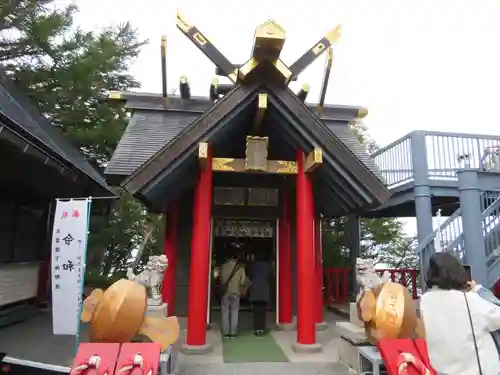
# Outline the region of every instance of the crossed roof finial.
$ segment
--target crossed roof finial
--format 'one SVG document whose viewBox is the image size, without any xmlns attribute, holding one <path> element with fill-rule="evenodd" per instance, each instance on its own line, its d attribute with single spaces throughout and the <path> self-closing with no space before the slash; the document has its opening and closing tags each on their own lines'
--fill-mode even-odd
<svg viewBox="0 0 500 375">
<path fill-rule="evenodd" d="M 279 24 L 272 20 L 270 20 L 258 26 L 255 32 L 251 58 L 244 64 L 240 66 L 231 63 L 209 40 L 196 26 L 189 24 L 178 10 L 176 22 L 177 26 L 216 66 L 221 73 L 225 75 L 234 83 L 240 82 L 245 83 L 251 72 L 265 62 L 271 63 L 281 74 L 283 84 L 287 85 L 294 79 L 313 62 L 339 39 L 340 35 L 340 24 L 331 30 L 299 58 L 292 64 L 288 66 L 280 60 L 280 54 L 286 39 L 286 32 Z"/>
</svg>

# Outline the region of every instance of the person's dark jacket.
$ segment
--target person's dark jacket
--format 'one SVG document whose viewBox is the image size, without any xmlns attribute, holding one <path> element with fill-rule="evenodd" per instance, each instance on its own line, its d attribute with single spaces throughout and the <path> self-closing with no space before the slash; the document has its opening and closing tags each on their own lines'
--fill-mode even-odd
<svg viewBox="0 0 500 375">
<path fill-rule="evenodd" d="M 249 300 L 252 302 L 264 302 L 268 303 L 270 298 L 269 284 L 272 272 L 272 267 L 270 262 L 264 261 L 256 261 L 251 265 L 250 270 L 251 284 L 250 289 Z"/>
</svg>

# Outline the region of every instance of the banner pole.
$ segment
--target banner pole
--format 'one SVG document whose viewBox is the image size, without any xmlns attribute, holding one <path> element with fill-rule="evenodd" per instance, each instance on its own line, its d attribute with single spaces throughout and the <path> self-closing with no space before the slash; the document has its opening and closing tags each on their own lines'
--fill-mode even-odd
<svg viewBox="0 0 500 375">
<path fill-rule="evenodd" d="M 81 283 L 79 293 L 79 302 L 77 320 L 77 329 L 75 339 L 75 357 L 77 353 L 79 345 L 79 340 L 81 320 L 82 308 L 83 301 L 84 281 L 86 270 L 86 255 L 88 247 L 88 239 L 90 231 L 91 206 L 92 202 L 92 196 L 87 198 L 87 227 L 85 243 L 85 248 L 83 252 L 81 270 L 82 268 Z"/>
</svg>

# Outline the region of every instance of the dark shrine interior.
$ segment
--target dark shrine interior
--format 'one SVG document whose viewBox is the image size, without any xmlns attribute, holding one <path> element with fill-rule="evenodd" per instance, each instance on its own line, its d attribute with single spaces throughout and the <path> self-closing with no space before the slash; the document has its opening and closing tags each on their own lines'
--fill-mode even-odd
<svg viewBox="0 0 500 375">
<path fill-rule="evenodd" d="M 251 277 L 251 265 L 255 258 L 256 251 L 262 251 L 267 254 L 266 261 L 271 262 L 275 267 L 276 247 L 276 237 L 267 238 L 251 237 L 230 237 L 214 236 L 212 244 L 212 267 L 211 306 L 215 309 L 220 309 L 221 298 L 220 291 L 220 269 L 223 263 L 232 255 L 237 255 L 247 271 L 247 275 Z M 269 281 L 271 299 L 268 307 L 270 311 L 275 309 L 276 288 L 275 269 Z M 240 306 L 240 310 L 244 310 L 251 309 L 251 304 L 247 295 L 241 297 Z"/>
</svg>

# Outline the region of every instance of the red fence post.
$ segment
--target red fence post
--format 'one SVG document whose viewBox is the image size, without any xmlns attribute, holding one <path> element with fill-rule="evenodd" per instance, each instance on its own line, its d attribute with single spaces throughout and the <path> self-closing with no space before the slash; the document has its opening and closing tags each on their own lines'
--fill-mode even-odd
<svg viewBox="0 0 500 375">
<path fill-rule="evenodd" d="M 348 277 L 347 278 L 349 269 L 348 268 L 344 268 L 343 270 L 342 277 L 342 299 L 343 301 L 347 301 L 348 299 L 347 283 Z"/>
<path fill-rule="evenodd" d="M 326 271 L 326 278 L 327 282 L 326 289 L 326 294 L 327 304 L 331 304 L 333 301 L 331 287 L 331 268 L 327 268 Z"/>
<path fill-rule="evenodd" d="M 334 280 L 335 300 L 339 300 L 340 293 L 339 282 L 339 269 L 337 268 L 333 269 L 335 270 Z"/>
<path fill-rule="evenodd" d="M 407 281 L 406 276 L 407 270 L 401 270 L 401 284 L 406 287 L 407 287 Z"/>
<path fill-rule="evenodd" d="M 413 299 L 417 299 L 418 298 L 417 289 L 417 270 L 411 270 L 411 279 L 412 291 L 412 295 Z"/>
</svg>

